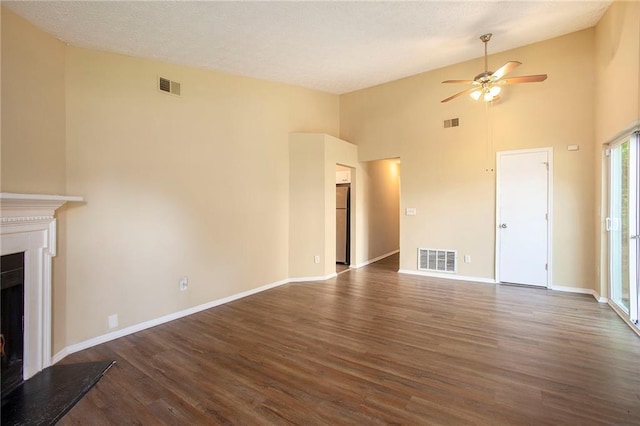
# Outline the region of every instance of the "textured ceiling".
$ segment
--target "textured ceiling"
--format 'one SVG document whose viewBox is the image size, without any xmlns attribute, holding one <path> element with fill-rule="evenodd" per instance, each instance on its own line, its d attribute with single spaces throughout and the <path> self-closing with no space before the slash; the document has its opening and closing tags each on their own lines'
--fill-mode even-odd
<svg viewBox="0 0 640 426">
<path fill-rule="evenodd" d="M 330 1 L 320 2 L 300 1 L 296 2 L 132 1 L 31 1 L 11 2 L 3 1 L 4 5 L 42 29 L 69 44 L 216 70 L 234 74 L 287 83 L 339 94 L 353 91 L 482 56 L 483 49 L 478 37 L 487 31 L 495 34 L 488 47 L 491 54 L 595 26 L 611 1 L 564 1 L 484 1 L 352 2 Z"/>
</svg>

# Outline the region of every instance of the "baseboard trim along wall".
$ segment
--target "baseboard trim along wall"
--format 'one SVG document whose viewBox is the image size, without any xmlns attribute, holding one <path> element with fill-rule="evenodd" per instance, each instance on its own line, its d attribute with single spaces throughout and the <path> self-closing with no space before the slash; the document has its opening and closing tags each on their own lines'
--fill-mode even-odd
<svg viewBox="0 0 640 426">
<path fill-rule="evenodd" d="M 608 303 L 608 298 L 599 296 L 599 293 L 592 289 L 579 288 L 573 287 L 551 285 L 553 286 L 549 286 L 549 289 L 552 290 L 564 292 L 584 294 L 589 294 L 593 296 L 599 303 Z"/>
<path fill-rule="evenodd" d="M 475 277 L 458 275 L 442 273 L 422 271 L 400 269 L 398 273 L 428 277 L 448 279 L 453 280 L 474 282 L 483 283 L 496 284 L 496 281 L 494 279 L 479 277 Z"/>
<path fill-rule="evenodd" d="M 170 314 L 102 335 L 67 347 L 55 354 L 52 359 L 52 364 L 56 363 L 68 355 L 125 336 L 190 315 L 252 295 L 258 293 L 289 283 L 291 280 L 285 279 L 226 297 Z"/>
<path fill-rule="evenodd" d="M 399 253 L 399 249 L 384 254 L 355 265 L 350 265 L 351 268 L 360 268 L 388 257 L 395 254 Z"/>
<path fill-rule="evenodd" d="M 441 273 L 427 272 L 423 271 L 405 270 L 400 269 L 399 273 L 422 276 L 440 278 L 454 280 L 466 281 L 483 283 L 498 284 L 494 279 L 464 276 Z M 608 303 L 608 298 L 599 296 L 599 293 L 592 289 L 579 288 L 575 287 L 561 286 L 551 285 L 547 289 L 556 291 L 573 293 L 586 294 L 592 295 L 599 303 Z"/>
<path fill-rule="evenodd" d="M 285 279 L 203 304 L 147 321 L 83 341 L 66 347 L 53 356 L 51 363 L 55 364 L 70 354 L 122 337 L 159 325 L 187 316 L 255 294 L 289 283 L 312 282 L 324 281 L 336 277 L 336 272 L 325 276 L 309 277 L 300 277 Z M 398 273 L 421 276 L 482 283 L 497 284 L 494 279 L 418 271 L 400 269 Z M 557 291 L 587 294 L 591 294 L 599 303 L 607 303 L 608 299 L 599 295 L 596 291 L 589 289 L 560 286 L 550 286 L 549 289 Z M 351 268 L 359 268 L 383 259 L 400 251 L 396 250 L 369 260 Z"/>
<path fill-rule="evenodd" d="M 297 277 L 291 278 L 287 281 L 289 282 L 294 283 L 304 282 L 319 281 L 324 281 L 333 278 L 337 276 L 337 273 L 332 273 L 325 276 L 317 276 L 301 277 Z"/>
<path fill-rule="evenodd" d="M 628 314 L 623 311 L 617 306 L 615 302 L 611 301 L 607 302 L 610 307 L 639 337 L 640 335 L 640 328 L 638 324 L 634 324 L 629 318 Z"/>
<path fill-rule="evenodd" d="M 303 282 L 324 281 L 336 277 L 337 273 L 334 272 L 325 276 L 305 277 L 298 277 L 286 279 L 258 287 L 254 289 L 243 292 L 180 311 L 118 330 L 77 343 L 66 347 L 55 354 L 52 358 L 52 364 L 55 364 L 70 354 L 122 337 L 168 322 L 190 315 L 255 294 L 286 284 Z M 399 250 L 389 253 L 367 261 L 357 267 L 364 266 L 399 252 Z"/>
</svg>

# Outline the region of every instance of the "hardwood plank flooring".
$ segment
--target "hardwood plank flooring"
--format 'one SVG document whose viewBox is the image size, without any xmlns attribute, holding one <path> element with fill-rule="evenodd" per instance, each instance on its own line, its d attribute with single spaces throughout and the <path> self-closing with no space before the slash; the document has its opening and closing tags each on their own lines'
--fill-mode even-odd
<svg viewBox="0 0 640 426">
<path fill-rule="evenodd" d="M 299 424 L 310 425 L 375 424 L 500 424 L 640 425 L 640 338 L 606 305 L 597 303 L 593 297 L 532 288 L 451 281 L 397 274 L 397 254 L 361 269 L 352 269 L 327 282 L 289 284 L 85 350 L 67 357 L 62 363 L 115 359 L 118 363 L 59 423 L 63 425 L 82 424 L 111 425 L 134 424 Z"/>
</svg>

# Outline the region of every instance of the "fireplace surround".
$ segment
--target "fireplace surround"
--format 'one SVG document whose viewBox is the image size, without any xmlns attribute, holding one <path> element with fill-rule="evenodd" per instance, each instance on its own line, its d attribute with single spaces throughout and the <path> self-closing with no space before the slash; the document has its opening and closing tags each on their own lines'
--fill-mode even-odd
<svg viewBox="0 0 640 426">
<path fill-rule="evenodd" d="M 51 262 L 56 253 L 56 227 L 55 210 L 67 202 L 82 202 L 82 197 L 54 195 L 0 193 L 0 243 L 1 255 L 24 253 L 24 310 L 23 379 L 27 380 L 43 369 L 51 365 Z"/>
</svg>

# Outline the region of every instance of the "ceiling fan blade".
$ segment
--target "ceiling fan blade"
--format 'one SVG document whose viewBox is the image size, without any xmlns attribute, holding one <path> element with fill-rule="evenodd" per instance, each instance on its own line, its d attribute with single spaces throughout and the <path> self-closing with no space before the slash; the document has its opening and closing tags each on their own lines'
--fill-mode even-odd
<svg viewBox="0 0 640 426">
<path fill-rule="evenodd" d="M 522 83 L 541 82 L 547 79 L 547 74 L 542 74 L 540 75 L 534 75 L 514 77 L 506 79 L 500 81 L 499 84 L 515 84 Z"/>
<path fill-rule="evenodd" d="M 442 81 L 442 83 L 446 83 L 465 84 L 474 84 L 478 85 L 481 84 L 473 80 L 444 80 L 446 81 Z"/>
<path fill-rule="evenodd" d="M 473 87 L 471 88 L 470 88 L 455 94 L 441 101 L 441 103 L 444 103 L 463 95 L 467 93 L 471 93 L 471 92 L 479 89 L 477 87 Z"/>
<path fill-rule="evenodd" d="M 515 61 L 509 61 L 497 70 L 491 75 L 491 80 L 495 81 L 502 78 L 504 76 L 512 71 L 521 64 L 521 62 Z"/>
</svg>

